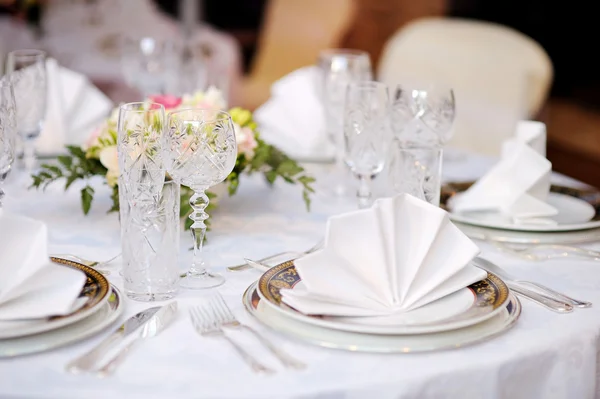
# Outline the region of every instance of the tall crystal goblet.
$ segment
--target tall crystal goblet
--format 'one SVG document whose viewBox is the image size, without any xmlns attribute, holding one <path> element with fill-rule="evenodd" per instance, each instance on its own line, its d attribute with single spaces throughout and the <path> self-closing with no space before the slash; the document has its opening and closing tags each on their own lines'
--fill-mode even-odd
<svg viewBox="0 0 600 399">
<path fill-rule="evenodd" d="M 325 187 L 334 196 L 344 196 L 347 192 L 347 188 L 344 182 L 347 172 L 344 162 L 344 140 L 343 127 L 344 105 L 348 84 L 359 81 L 370 81 L 372 77 L 372 69 L 369 54 L 363 51 L 348 49 L 329 49 L 321 52 L 318 61 L 318 65 L 321 75 L 318 90 L 320 92 L 324 107 L 327 133 L 329 139 L 335 150 L 335 170 L 330 175 L 330 181 L 325 182 Z"/>
<path fill-rule="evenodd" d="M 352 83 L 348 86 L 345 105 L 344 117 L 345 161 L 349 168 L 359 178 L 359 186 L 357 194 L 359 208 L 365 208 L 371 205 L 371 180 L 383 170 L 390 141 L 389 123 L 390 111 L 389 95 L 387 86 L 379 82 L 366 81 Z"/>
<path fill-rule="evenodd" d="M 192 264 L 186 276 L 181 281 L 181 285 L 186 288 L 197 289 L 211 288 L 223 284 L 225 280 L 223 276 L 210 272 L 206 261 L 203 256 L 203 243 L 206 231 L 205 220 L 209 217 L 205 210 L 210 201 L 205 191 L 212 186 L 224 181 L 234 168 L 237 157 L 237 148 L 233 121 L 229 114 L 223 111 L 200 109 L 185 109 L 169 113 L 168 124 L 163 143 L 163 157 L 167 171 L 173 180 L 192 189 L 194 194 L 189 201 L 193 211 L 189 218 L 193 221 L 191 228 L 194 244 L 194 251 Z"/>
<path fill-rule="evenodd" d="M 16 125 L 16 107 L 12 84 L 7 78 L 0 80 L 0 211 L 2 207 L 2 200 L 5 194 L 2 188 L 3 183 L 10 171 L 15 158 Z"/>
<path fill-rule="evenodd" d="M 18 50 L 9 52 L 7 60 L 7 72 L 11 77 L 17 109 L 17 124 L 18 132 L 23 141 L 23 159 L 26 172 L 31 172 L 35 168 L 36 160 L 34 141 L 40 135 L 46 111 L 47 93 L 46 58 L 46 53 L 39 50 Z"/>
</svg>

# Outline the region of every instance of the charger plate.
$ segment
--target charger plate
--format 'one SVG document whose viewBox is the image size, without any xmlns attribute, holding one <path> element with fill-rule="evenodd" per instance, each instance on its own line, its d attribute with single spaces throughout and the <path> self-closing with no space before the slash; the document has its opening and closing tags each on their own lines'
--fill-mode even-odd
<svg viewBox="0 0 600 399">
<path fill-rule="evenodd" d="M 453 330 L 480 323 L 503 311 L 509 299 L 509 290 L 505 283 L 496 275 L 489 273 L 487 278 L 459 291 L 412 311 L 391 316 L 369 317 L 350 317 L 308 316 L 285 304 L 282 300 L 280 289 L 294 289 L 303 284 L 292 261 L 288 261 L 270 269 L 262 275 L 258 282 L 258 293 L 265 304 L 286 318 L 293 319 L 309 324 L 326 328 L 361 333 L 390 335 L 409 334 L 425 334 Z"/>
<path fill-rule="evenodd" d="M 0 340 L 0 358 L 12 357 L 44 352 L 71 344 L 92 336 L 107 328 L 115 322 L 123 312 L 124 304 L 122 295 L 116 287 L 111 286 L 109 295 L 97 311 L 88 317 L 58 329 L 38 334 L 4 340 Z"/>
<path fill-rule="evenodd" d="M 558 209 L 558 214 L 550 218 L 559 223 L 555 225 L 518 224 L 514 223 L 511 218 L 496 212 L 452 212 L 453 199 L 458 197 L 475 182 L 462 182 L 460 183 L 448 183 L 442 186 L 440 206 L 448 211 L 452 221 L 488 228 L 520 231 L 525 232 L 568 232 L 596 228 L 600 227 L 600 191 L 593 189 L 583 189 L 552 185 L 546 202 Z"/>
<path fill-rule="evenodd" d="M 36 319 L 5 322 L 0 322 L 0 340 L 35 334 L 60 328 L 79 321 L 90 316 L 101 309 L 109 297 L 110 289 L 110 284 L 103 275 L 94 269 L 79 263 L 59 258 L 49 258 L 55 263 L 80 270 L 86 274 L 86 280 L 77 300 L 73 311 L 67 315 Z"/>
<path fill-rule="evenodd" d="M 521 312 L 521 305 L 518 299 L 513 295 L 509 294 L 507 304 L 502 307 L 500 312 L 491 318 L 478 324 L 469 327 L 438 333 L 410 335 L 389 335 L 367 334 L 331 329 L 307 323 L 287 316 L 277 311 L 258 295 L 256 281 L 245 292 L 242 299 L 246 310 L 261 323 L 274 330 L 286 336 L 323 347 L 358 352 L 391 353 L 413 353 L 439 350 L 456 349 L 488 340 L 510 329 L 517 321 Z"/>
</svg>

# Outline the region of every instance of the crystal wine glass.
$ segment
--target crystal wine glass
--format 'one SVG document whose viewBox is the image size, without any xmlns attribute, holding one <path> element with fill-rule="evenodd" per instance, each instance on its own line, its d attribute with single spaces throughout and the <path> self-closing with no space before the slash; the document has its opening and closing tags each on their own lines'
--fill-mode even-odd
<svg viewBox="0 0 600 399">
<path fill-rule="evenodd" d="M 380 82 L 364 81 L 352 83 L 348 86 L 345 104 L 343 133 L 345 138 L 345 161 L 349 168 L 359 178 L 359 186 L 357 194 L 359 208 L 365 208 L 371 205 L 371 180 L 383 170 L 390 139 L 389 134 L 389 123 L 390 109 L 388 89 L 386 85 Z"/>
<path fill-rule="evenodd" d="M 205 109 L 186 109 L 169 113 L 168 125 L 163 144 L 163 156 L 167 171 L 174 181 L 191 188 L 195 192 L 189 201 L 193 211 L 189 218 L 193 221 L 191 228 L 194 244 L 193 262 L 186 276 L 180 281 L 183 287 L 195 289 L 211 288 L 223 284 L 226 278 L 210 272 L 202 253 L 202 246 L 206 231 L 205 220 L 209 217 L 205 210 L 209 203 L 209 199 L 205 192 L 210 187 L 224 181 L 234 168 L 237 157 L 237 148 L 233 122 L 229 114 L 225 112 Z"/>
<path fill-rule="evenodd" d="M 180 48 L 170 41 L 163 41 L 150 37 L 144 37 L 140 39 L 125 39 L 122 46 L 121 65 L 125 79 L 129 85 L 139 90 L 144 99 L 152 95 L 165 94 L 168 87 L 172 85 L 172 80 L 177 80 L 180 66 Z"/>
<path fill-rule="evenodd" d="M 0 212 L 2 207 L 2 200 L 4 196 L 4 192 L 2 189 L 2 184 L 9 173 L 14 162 L 16 134 L 16 109 L 12 83 L 7 79 L 1 79 L 0 82 Z"/>
<path fill-rule="evenodd" d="M 320 52 L 318 64 L 322 77 L 319 89 L 324 105 L 326 125 L 328 137 L 335 149 L 335 155 L 336 167 L 335 172 L 331 174 L 331 181 L 325 182 L 325 186 L 332 189 L 334 195 L 339 196 L 345 195 L 347 191 L 344 182 L 347 171 L 344 162 L 343 118 L 344 112 L 344 103 L 348 84 L 358 81 L 370 81 L 372 77 L 371 63 L 369 55 L 364 51 L 344 49 L 331 49 Z"/>
<path fill-rule="evenodd" d="M 17 112 L 17 130 L 23 141 L 23 147 L 24 153 L 23 158 L 26 171 L 32 172 L 35 167 L 36 159 L 34 141 L 40 135 L 44 118 L 46 113 L 47 91 L 46 60 L 46 53 L 39 50 L 16 50 L 8 54 L 7 63 L 7 71 L 10 75 L 12 80 Z"/>
</svg>

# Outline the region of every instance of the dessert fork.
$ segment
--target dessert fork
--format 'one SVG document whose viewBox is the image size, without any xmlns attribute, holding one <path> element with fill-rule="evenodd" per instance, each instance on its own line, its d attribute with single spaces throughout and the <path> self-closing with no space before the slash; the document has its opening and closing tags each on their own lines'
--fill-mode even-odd
<svg viewBox="0 0 600 399">
<path fill-rule="evenodd" d="M 290 259 L 294 259 L 311 253 L 316 251 L 322 248 L 324 244 L 323 239 L 315 245 L 309 249 L 302 252 L 286 251 L 271 255 L 267 257 L 258 260 L 255 262 L 262 263 L 267 262 L 274 259 L 288 255 Z M 228 267 L 227 268 L 228 271 L 234 272 L 246 270 L 253 267 L 247 263 Z"/>
<path fill-rule="evenodd" d="M 272 354 L 276 356 L 285 367 L 295 369 L 302 369 L 306 368 L 306 365 L 275 346 L 267 339 L 250 326 L 241 323 L 237 320 L 220 294 L 217 293 L 211 300 L 212 305 L 216 312 L 216 316 L 225 328 L 231 328 L 245 330 L 251 332 Z"/>
<path fill-rule="evenodd" d="M 267 374 L 271 374 L 275 372 L 274 370 L 262 364 L 251 355 L 241 346 L 237 342 L 232 339 L 223 331 L 222 326 L 215 316 L 215 309 L 209 305 L 204 305 L 202 306 L 190 308 L 190 317 L 195 330 L 200 335 L 204 337 L 216 337 L 223 338 L 231 344 L 231 345 L 242 358 L 251 368 L 254 372 Z"/>
</svg>

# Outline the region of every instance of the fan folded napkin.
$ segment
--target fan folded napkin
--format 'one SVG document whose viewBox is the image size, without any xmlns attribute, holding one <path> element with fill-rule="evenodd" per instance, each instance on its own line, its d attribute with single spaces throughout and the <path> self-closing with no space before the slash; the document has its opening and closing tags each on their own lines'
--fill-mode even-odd
<svg viewBox="0 0 600 399">
<path fill-rule="evenodd" d="M 302 288 L 281 290 L 283 302 L 303 313 L 311 315 L 351 316 L 384 316 L 410 311 L 442 298 L 486 277 L 487 273 L 469 263 L 479 252 L 478 247 L 455 226 L 450 221 L 446 212 L 439 208 L 409 195 L 405 194 L 392 198 L 379 199 L 371 208 L 333 217 L 328 220 L 325 248 L 294 261 L 296 269 L 302 280 Z"/>
<path fill-rule="evenodd" d="M 515 224 L 557 224 L 550 218 L 558 213 L 557 209 L 546 202 L 550 187 L 550 181 L 552 166 L 545 156 L 546 131 L 544 123 L 528 121 L 521 121 L 517 127 L 515 137 L 507 141 L 503 145 L 501 160 L 487 173 L 465 192 L 455 198 L 452 204 L 453 212 L 491 211 L 498 212 L 511 218 Z"/>
<path fill-rule="evenodd" d="M 42 155 L 54 155 L 63 153 L 66 145 L 75 145 L 80 146 L 84 144 L 92 133 L 103 120 L 107 118 L 113 107 L 112 102 L 83 75 L 60 66 L 54 59 L 48 59 L 46 63 L 47 79 L 47 103 L 46 116 L 41 134 L 36 141 L 36 151 Z"/>
<path fill-rule="evenodd" d="M 254 117 L 261 130 L 261 136 L 293 157 L 300 159 L 331 159 L 333 155 L 333 149 L 326 137 L 326 128 L 322 103 L 317 90 L 319 82 L 319 71 L 316 65 L 299 69 L 285 76 L 273 84 L 271 88 L 271 98 L 254 112 Z"/>
<path fill-rule="evenodd" d="M 52 263 L 47 253 L 47 228 L 42 222 L 18 216 L 0 213 L 0 321 L 7 321 L 19 319 L 41 318 L 51 316 L 70 314 L 86 280 L 85 274 L 78 270 Z"/>
</svg>

